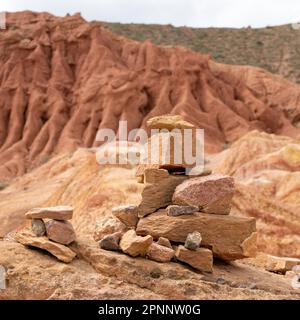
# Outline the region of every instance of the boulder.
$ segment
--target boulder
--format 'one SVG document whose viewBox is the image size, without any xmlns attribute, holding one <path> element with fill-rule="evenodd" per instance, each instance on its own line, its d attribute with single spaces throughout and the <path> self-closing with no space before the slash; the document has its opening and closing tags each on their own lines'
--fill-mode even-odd
<svg viewBox="0 0 300 320">
<path fill-rule="evenodd" d="M 45 237 L 38 237 L 34 236 L 34 234 L 28 231 L 22 231 L 24 232 L 19 232 L 15 234 L 15 240 L 22 244 L 26 246 L 34 247 L 45 250 L 52 254 L 53 255 L 58 259 L 66 263 L 70 262 L 75 258 L 76 254 L 75 252 L 74 252 L 69 248 L 63 245 L 53 242 L 52 241 Z"/>
<path fill-rule="evenodd" d="M 73 208 L 69 206 L 57 206 L 57 207 L 37 208 L 35 208 L 29 211 L 24 216 L 28 219 L 47 219 L 64 220 L 68 220 L 72 219 L 73 215 Z"/>
<path fill-rule="evenodd" d="M 73 227 L 71 223 L 67 221 L 50 220 L 45 223 L 47 237 L 51 240 L 64 245 L 68 245 L 74 241 L 75 241 L 76 237 L 76 235 Z"/>
<path fill-rule="evenodd" d="M 176 187 L 173 197 L 173 203 L 179 205 L 185 205 L 196 206 L 200 208 L 200 211 L 213 214 L 229 214 L 231 207 L 231 203 L 234 192 L 234 178 L 220 174 L 211 174 L 211 175 L 189 179 Z"/>
<path fill-rule="evenodd" d="M 159 262 L 170 262 L 173 257 L 174 257 L 175 251 L 172 249 L 165 246 L 160 245 L 157 243 L 152 243 L 149 247 L 147 253 L 147 257 L 151 260 L 153 260 Z"/>
<path fill-rule="evenodd" d="M 199 248 L 202 240 L 201 234 L 199 232 L 195 231 L 196 232 L 190 233 L 188 234 L 185 243 L 184 247 L 191 250 L 195 250 Z"/>
<path fill-rule="evenodd" d="M 177 176 L 169 174 L 167 170 L 161 169 L 147 169 L 144 176 L 145 182 L 145 186 L 142 192 L 142 200 L 139 206 L 139 217 L 143 217 L 149 214 L 154 212 L 158 209 L 170 205 L 172 201 L 172 197 L 175 189 L 178 185 L 188 178 L 187 176 Z"/>
<path fill-rule="evenodd" d="M 166 208 L 168 216 L 172 216 L 174 217 L 182 215 L 190 215 L 196 212 L 199 212 L 199 208 L 194 206 L 183 206 L 175 205 L 171 205 Z"/>
<path fill-rule="evenodd" d="M 257 248 L 256 243 L 257 236 L 256 229 L 256 222 L 254 218 L 237 217 L 228 215 L 220 215 L 201 213 L 196 213 L 192 216 L 188 215 L 176 217 L 176 218 L 168 216 L 166 210 L 159 210 L 159 211 L 141 219 L 138 224 L 136 229 L 138 235 L 151 235 L 155 239 L 162 237 L 168 238 L 171 241 L 182 243 L 184 244 L 188 234 L 198 230 L 202 237 L 202 246 L 211 248 L 215 256 L 228 261 L 255 256 Z"/>
<path fill-rule="evenodd" d="M 119 244 L 122 234 L 121 232 L 117 232 L 115 233 L 110 235 L 106 235 L 103 239 L 99 241 L 99 244 L 100 248 L 105 250 L 112 251 L 117 251 L 120 249 Z"/>
<path fill-rule="evenodd" d="M 137 224 L 139 218 L 138 217 L 138 206 L 134 205 L 121 205 L 123 206 L 114 207 L 112 210 L 112 214 L 118 219 L 122 222 L 128 227 L 131 228 L 135 228 Z"/>
<path fill-rule="evenodd" d="M 42 219 L 32 219 L 31 228 L 32 232 L 37 236 L 40 237 L 45 235 L 46 231 L 45 223 L 44 223 Z"/>
<path fill-rule="evenodd" d="M 285 274 L 287 273 L 285 272 L 291 271 L 294 267 L 298 265 L 300 266 L 300 259 L 295 258 L 283 257 L 278 257 L 270 255 L 268 255 L 266 264 L 265 269 L 268 271 L 276 273 Z"/>
<path fill-rule="evenodd" d="M 176 259 L 189 265 L 196 269 L 196 270 L 204 272 L 212 272 L 213 270 L 213 255 L 211 250 L 204 248 L 199 248 L 195 250 L 190 250 L 181 245 L 176 249 L 175 255 Z"/>
<path fill-rule="evenodd" d="M 145 256 L 148 249 L 151 244 L 152 244 L 153 240 L 152 236 L 148 235 L 144 237 L 138 236 L 134 230 L 129 230 L 123 235 L 119 244 L 122 251 L 133 257 L 141 256 Z"/>
<path fill-rule="evenodd" d="M 119 232 L 123 235 L 128 229 L 128 227 L 122 222 L 112 217 L 102 220 L 96 224 L 95 231 L 93 237 L 96 242 L 97 242 L 104 238 L 105 236 Z"/>
<path fill-rule="evenodd" d="M 168 248 L 173 249 L 173 248 L 170 242 L 167 238 L 161 237 L 160 236 L 157 242 L 157 244 L 162 245 L 160 246 L 164 246 Z"/>
</svg>

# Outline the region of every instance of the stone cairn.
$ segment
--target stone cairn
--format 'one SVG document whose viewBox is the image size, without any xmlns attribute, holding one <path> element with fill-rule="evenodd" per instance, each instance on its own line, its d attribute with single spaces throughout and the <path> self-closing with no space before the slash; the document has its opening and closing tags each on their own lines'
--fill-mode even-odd
<svg viewBox="0 0 300 320">
<path fill-rule="evenodd" d="M 34 247 L 48 251 L 58 259 L 66 263 L 72 262 L 76 255 L 68 246 L 75 241 L 76 237 L 74 229 L 72 225 L 68 220 L 72 219 L 73 215 L 73 208 L 68 206 L 56 206 L 58 207 L 36 208 L 31 210 L 25 214 L 26 218 L 31 220 L 31 230 L 27 229 L 23 229 L 22 231 L 15 234 L 15 240 L 26 246 Z"/>
<path fill-rule="evenodd" d="M 93 238 L 99 242 L 100 248 L 106 250 L 119 251 L 134 257 L 141 256 L 161 263 L 173 261 L 181 262 L 189 265 L 198 271 L 213 272 L 213 257 L 229 261 L 255 256 L 256 252 L 256 221 L 252 218 L 237 217 L 230 215 L 231 203 L 234 191 L 234 178 L 206 170 L 197 176 L 191 176 L 185 175 L 185 163 L 179 166 L 171 162 L 165 164 L 164 155 L 159 154 L 159 164 L 153 165 L 140 165 L 137 169 L 137 176 L 138 182 L 143 183 L 142 199 L 139 205 L 123 205 L 112 209 L 112 217 L 97 227 Z M 159 135 L 150 137 L 149 146 L 153 143 L 160 144 L 162 140 L 167 139 L 172 129 L 194 128 L 195 127 L 178 116 L 163 116 L 150 119 L 147 123 L 150 129 L 167 129 L 163 136 Z M 173 150 L 175 140 L 169 144 L 170 150 Z"/>
</svg>

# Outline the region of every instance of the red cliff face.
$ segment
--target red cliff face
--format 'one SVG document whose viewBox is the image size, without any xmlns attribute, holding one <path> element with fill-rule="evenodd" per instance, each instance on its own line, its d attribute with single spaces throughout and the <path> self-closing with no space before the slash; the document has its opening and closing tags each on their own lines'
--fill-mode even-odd
<svg viewBox="0 0 300 320">
<path fill-rule="evenodd" d="M 250 130 L 256 129 L 277 134 L 296 136 L 300 133 L 300 87 L 294 84 L 256 68 L 224 65 L 213 62 L 209 56 L 204 56 L 182 48 L 165 48 L 155 46 L 149 42 L 141 43 L 118 37 L 99 25 L 87 22 L 77 15 L 60 18 L 44 13 L 23 12 L 7 15 L 7 30 L 0 30 L 0 180 L 22 174 L 33 165 L 42 161 L 50 154 L 73 150 L 78 147 L 94 147 L 97 130 L 101 128 L 111 128 L 117 131 L 119 120 L 128 120 L 129 129 L 143 127 L 149 117 L 168 113 L 181 115 L 187 120 L 205 130 L 206 152 L 217 152 L 223 149 L 226 144 L 232 142 Z"/>
</svg>

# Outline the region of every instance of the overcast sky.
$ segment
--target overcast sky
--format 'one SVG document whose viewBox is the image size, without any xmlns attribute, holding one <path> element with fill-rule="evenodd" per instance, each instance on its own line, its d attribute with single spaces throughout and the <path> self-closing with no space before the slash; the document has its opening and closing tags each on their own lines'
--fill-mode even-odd
<svg viewBox="0 0 300 320">
<path fill-rule="evenodd" d="M 40 11 L 46 11 L 56 15 L 63 16 L 67 13 L 81 12 L 83 17 L 88 20 L 96 20 L 129 23 L 133 22 L 138 23 L 147 23 L 172 24 L 176 26 L 208 27 L 212 26 L 221 27 L 241 27 L 250 25 L 253 27 L 263 27 L 269 25 L 278 25 L 300 21 L 300 0 L 250 0 L 246 1 L 238 0 L 129 0 L 24 0 L 0 0 L 0 11 L 8 11 L 8 12 L 25 10 Z"/>
</svg>

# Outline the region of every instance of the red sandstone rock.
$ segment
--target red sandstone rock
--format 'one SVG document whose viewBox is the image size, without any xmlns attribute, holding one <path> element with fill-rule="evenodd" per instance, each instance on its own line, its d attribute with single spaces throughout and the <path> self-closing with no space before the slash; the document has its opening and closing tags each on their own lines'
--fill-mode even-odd
<svg viewBox="0 0 300 320">
<path fill-rule="evenodd" d="M 134 230 L 128 230 L 122 237 L 120 243 L 120 247 L 123 252 L 128 254 L 133 257 L 141 256 L 145 256 L 148 249 L 151 244 L 152 244 L 153 240 L 152 236 L 148 235 L 144 237 L 138 236 Z"/>
<path fill-rule="evenodd" d="M 28 219 L 47 219 L 64 220 L 68 220 L 72 219 L 73 215 L 73 208 L 69 206 L 57 206 L 57 207 L 37 208 L 35 208 L 29 211 L 24 216 Z"/>
<path fill-rule="evenodd" d="M 142 43 L 119 37 L 108 31 L 99 24 L 90 24 L 78 15 L 61 18 L 43 13 L 21 12 L 7 15 L 7 30 L 1 30 L 0 37 L 0 87 L 0 180 L 22 174 L 34 164 L 47 161 L 54 152 L 63 152 L 81 147 L 91 147 L 96 145 L 96 133 L 99 128 L 109 128 L 118 131 L 118 119 L 128 119 L 128 129 L 141 127 L 146 128 L 146 121 L 154 116 L 166 114 L 177 114 L 197 127 L 205 129 L 206 152 L 214 152 L 222 150 L 226 144 L 234 141 L 250 130 L 256 129 L 295 137 L 300 131 L 293 123 L 300 117 L 300 87 L 292 83 L 259 69 L 246 66 L 233 66 L 216 63 L 207 55 L 202 55 L 183 48 L 165 48 L 156 46 L 148 41 Z"/>
<path fill-rule="evenodd" d="M 159 262 L 169 262 L 174 257 L 175 251 L 172 249 L 165 246 L 160 245 L 157 243 L 152 243 L 148 249 L 147 253 L 147 257 L 152 260 Z"/>
<path fill-rule="evenodd" d="M 198 206 L 202 212 L 218 214 L 229 214 L 231 206 L 231 201 L 234 194 L 234 181 L 232 177 L 219 174 L 213 174 L 208 176 L 193 178 L 185 181 L 176 187 L 173 197 L 173 203 L 180 205 Z"/>
</svg>

